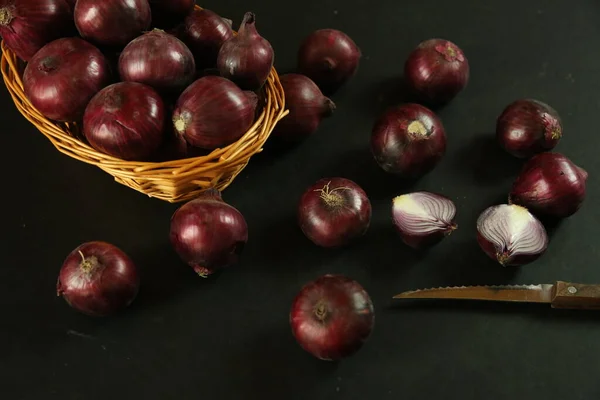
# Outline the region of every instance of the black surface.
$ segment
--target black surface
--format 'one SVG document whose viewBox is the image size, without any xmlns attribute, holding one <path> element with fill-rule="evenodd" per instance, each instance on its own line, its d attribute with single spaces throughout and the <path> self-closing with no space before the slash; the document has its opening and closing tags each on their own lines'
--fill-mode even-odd
<svg viewBox="0 0 600 400">
<path fill-rule="evenodd" d="M 349 33 L 364 54 L 357 77 L 333 98 L 339 108 L 314 137 L 292 152 L 275 156 L 260 154 L 225 193 L 224 198 L 245 213 L 251 236 L 241 264 L 211 279 L 201 280 L 175 256 L 168 242 L 169 219 L 176 206 L 147 197 L 118 184 L 106 173 L 61 154 L 17 112 L 6 91 L 1 95 L 3 156 L 1 160 L 3 206 L 0 275 L 0 397 L 7 399 L 272 399 L 577 399 L 588 400 L 600 397 L 600 313 L 555 311 L 543 306 L 461 303 L 394 305 L 389 298 L 401 290 L 442 285 L 521 283 L 543 283 L 561 280 L 600 284 L 597 231 L 599 216 L 598 200 L 600 85 L 600 5 L 593 1 L 410 1 L 308 0 L 294 4 L 270 0 L 250 2 L 223 0 L 202 4 L 239 24 L 245 11 L 256 11 L 258 28 L 276 50 L 276 65 L 281 73 L 293 69 L 300 39 L 316 28 L 334 27 Z M 521 163 L 502 153 L 492 142 L 495 120 L 506 104 L 520 97 L 533 97 L 551 104 L 562 116 L 566 134 L 557 149 L 589 171 L 588 199 L 580 212 L 553 229 L 550 249 L 537 263 L 518 269 L 504 269 L 487 259 L 474 240 L 475 219 L 485 207 L 503 201 Z M 472 66 L 469 88 L 439 113 L 449 135 L 449 152 L 438 168 L 411 188 L 379 170 L 369 154 L 368 137 L 375 117 L 386 106 L 405 99 L 399 89 L 404 60 L 418 41 L 434 37 L 448 38 L 463 48 Z M 325 273 L 343 273 L 358 280 L 369 291 L 376 306 L 376 327 L 369 342 L 353 357 L 339 363 L 321 362 L 302 351 L 291 336 L 288 321 L 289 305 L 302 284 Z M 113 318 L 95 319 L 78 314 L 55 295 L 55 283 L 62 260 L 80 243 L 98 239 L 112 242 L 130 254 L 143 270 L 142 290 L 130 309 Z M 295 225 L 295 207 L 303 189 L 321 177 L 337 175 L 353 179 L 367 190 L 374 207 L 372 227 L 361 242 L 346 250 L 326 251 L 314 247 Z M 390 198 L 412 189 L 440 191 L 457 202 L 459 230 L 428 254 L 418 255 L 401 245 L 390 224 Z"/>
</svg>

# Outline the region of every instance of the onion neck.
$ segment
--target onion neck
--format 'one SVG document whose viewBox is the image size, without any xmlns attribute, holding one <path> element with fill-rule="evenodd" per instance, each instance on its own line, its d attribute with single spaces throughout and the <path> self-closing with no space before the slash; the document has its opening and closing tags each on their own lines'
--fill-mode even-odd
<svg viewBox="0 0 600 400">
<path fill-rule="evenodd" d="M 464 56 L 461 50 L 455 45 L 449 42 L 445 42 L 435 46 L 435 50 L 444 57 L 445 60 L 449 62 L 455 62 L 453 61 L 464 62 Z"/>
<path fill-rule="evenodd" d="M 332 58 L 328 57 L 326 57 L 323 61 L 323 67 L 325 71 L 333 71 L 336 67 L 337 63 Z"/>
<path fill-rule="evenodd" d="M 256 29 L 255 22 L 256 21 L 255 14 L 251 12 L 247 12 L 244 17 L 239 29 L 239 34 L 243 36 L 259 36 L 259 35 Z"/>
<path fill-rule="evenodd" d="M 322 116 L 324 117 L 328 117 L 332 115 L 335 111 L 336 110 L 336 106 L 334 102 L 330 99 L 326 97 L 324 97 L 322 108 Z"/>
<path fill-rule="evenodd" d="M 223 202 L 221 192 L 217 189 L 213 187 L 210 187 L 200 194 L 197 198 L 197 199 L 208 200 L 219 201 Z"/>
<path fill-rule="evenodd" d="M 47 57 L 42 60 L 41 61 L 38 67 L 39 70 L 43 72 L 48 73 L 53 72 L 58 66 L 58 62 L 56 58 L 54 57 Z"/>
<path fill-rule="evenodd" d="M 9 8 L 10 7 L 4 7 L 0 8 L 0 25 L 4 26 L 9 25 L 13 18 L 13 16 Z"/>
<path fill-rule="evenodd" d="M 328 309 L 326 304 L 325 301 L 321 300 L 319 301 L 318 301 L 314 308 L 313 312 L 315 316 L 318 321 L 323 322 L 327 319 L 328 315 Z"/>
</svg>

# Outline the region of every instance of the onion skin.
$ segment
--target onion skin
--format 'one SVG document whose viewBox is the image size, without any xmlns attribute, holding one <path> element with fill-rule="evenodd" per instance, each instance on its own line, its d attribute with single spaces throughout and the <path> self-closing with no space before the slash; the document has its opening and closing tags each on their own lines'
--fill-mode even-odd
<svg viewBox="0 0 600 400">
<path fill-rule="evenodd" d="M 186 45 L 176 37 L 161 30 L 155 29 L 131 41 L 124 49 L 119 58 L 119 73 L 122 81 L 126 81 L 142 83 L 152 87 L 160 93 L 180 93 L 194 80 L 196 71 L 194 57 Z"/>
<path fill-rule="evenodd" d="M 418 249 L 422 249 L 431 247 L 437 244 L 456 230 L 458 226 L 455 221 L 456 211 L 456 207 L 452 200 L 440 194 L 427 192 L 415 192 L 398 196 L 393 201 L 392 212 L 394 224 L 398 231 L 404 243 L 413 248 Z"/>
<path fill-rule="evenodd" d="M 359 283 L 347 277 L 336 275 L 325 275 L 305 285 L 294 299 L 290 313 L 290 322 L 293 335 L 303 349 L 318 359 L 329 361 L 336 361 L 353 355 L 362 348 L 373 330 L 375 317 L 373 304 L 369 295 Z"/>
<path fill-rule="evenodd" d="M 437 105 L 447 103 L 464 90 L 468 83 L 470 75 L 470 69 L 468 61 L 463 52 L 455 43 L 442 39 L 429 39 L 419 44 L 416 49 L 411 52 L 405 64 L 404 73 L 405 79 L 412 92 L 425 102 Z"/>
<path fill-rule="evenodd" d="M 527 158 L 542 152 L 552 150 L 559 142 L 562 136 L 563 130 L 561 119 L 556 110 L 544 103 L 533 99 L 520 99 L 507 106 L 497 120 L 497 126 L 496 133 L 498 142 L 508 153 L 519 158 Z"/>
<path fill-rule="evenodd" d="M 320 179 L 305 191 L 301 198 L 298 210 L 298 219 L 299 225 L 304 234 L 316 245 L 327 248 L 344 246 L 364 235 L 369 228 L 372 212 L 371 204 L 364 190 L 353 181 L 343 178 Z"/>
<path fill-rule="evenodd" d="M 83 243 L 68 255 L 60 271 L 57 283 L 57 295 L 62 296 L 70 306 L 80 312 L 90 316 L 103 317 L 111 315 L 129 306 L 134 300 L 139 292 L 140 280 L 138 269 L 131 259 L 122 250 L 111 244 L 99 241 Z"/>
<path fill-rule="evenodd" d="M 298 70 L 313 80 L 323 92 L 331 94 L 337 91 L 351 78 L 356 74 L 362 54 L 355 42 L 347 35 L 339 30 L 331 29 L 322 29 L 313 32 L 302 42 L 298 54 Z"/>
<path fill-rule="evenodd" d="M 191 266 L 200 277 L 207 277 L 220 269 L 237 264 L 248 239 L 248 230 L 246 222 L 242 214 L 234 207 L 224 202 L 217 189 L 208 189 L 197 198 L 181 206 L 173 215 L 171 221 L 170 240 L 175 250 L 182 260 Z"/>
<path fill-rule="evenodd" d="M 170 28 L 176 25 L 182 21 L 194 10 L 195 0 L 148 0 L 151 10 L 153 26 L 161 28 Z"/>
<path fill-rule="evenodd" d="M 588 174 L 584 169 L 577 166 L 565 156 L 559 153 L 541 153 L 527 161 L 513 185 L 509 197 L 509 202 L 526 207 L 533 213 L 540 216 L 547 216 L 561 218 L 565 218 L 574 214 L 581 208 L 586 196 L 586 185 Z"/>
<path fill-rule="evenodd" d="M 266 81 L 273 67 L 274 61 L 274 52 L 271 44 L 258 33 L 255 24 L 256 19 L 253 13 L 247 12 L 244 16 L 237 35 L 232 37 L 222 44 L 217 59 L 217 66 L 222 76 L 231 80 L 244 90 L 250 90 L 255 91 L 260 89 Z"/>
<path fill-rule="evenodd" d="M 134 161 L 146 160 L 156 153 L 163 141 L 163 131 L 165 124 L 165 111 L 164 104 L 158 93 L 148 86 L 139 83 L 129 82 L 120 82 L 109 86 L 102 90 L 90 101 L 85 113 L 83 123 L 83 132 L 90 145 L 96 150 L 120 159 Z"/>
<path fill-rule="evenodd" d="M 280 81 L 284 90 L 286 103 L 286 107 L 289 111 L 288 115 L 278 122 L 273 133 L 273 137 L 281 138 L 282 140 L 299 141 L 315 133 L 323 119 L 332 115 L 336 109 L 335 102 L 324 96 L 316 84 L 306 76 L 298 74 L 291 73 L 280 76 Z"/>
<path fill-rule="evenodd" d="M 418 178 L 432 171 L 445 155 L 447 142 L 445 130 L 439 118 L 429 109 L 421 105 L 409 103 L 391 108 L 384 113 L 376 122 L 373 128 L 371 138 L 371 149 L 377 163 L 386 172 L 398 175 L 404 178 Z"/>
<path fill-rule="evenodd" d="M 252 92 L 244 92 L 232 82 L 222 77 L 214 76 L 206 76 L 197 80 L 184 91 L 177 101 L 176 108 L 173 114 L 173 122 L 176 132 L 183 136 L 190 145 L 209 150 L 228 145 L 236 141 L 247 132 L 254 120 L 258 97 Z"/>
<path fill-rule="evenodd" d="M 24 93 L 38 111 L 51 120 L 72 122 L 80 120 L 90 99 L 111 81 L 110 67 L 104 55 L 95 47 L 82 39 L 73 37 L 58 39 L 44 46 L 31 60 L 26 66 L 23 77 Z"/>
<path fill-rule="evenodd" d="M 74 14 L 76 27 L 83 38 L 99 45 L 122 47 L 151 27 L 151 10 L 147 0 L 78 0 L 75 7 Z"/>
</svg>

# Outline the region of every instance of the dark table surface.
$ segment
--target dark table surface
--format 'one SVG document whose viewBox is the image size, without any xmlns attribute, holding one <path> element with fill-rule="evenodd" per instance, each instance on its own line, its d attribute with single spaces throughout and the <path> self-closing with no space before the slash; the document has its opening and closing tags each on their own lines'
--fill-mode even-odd
<svg viewBox="0 0 600 400">
<path fill-rule="evenodd" d="M 372 1 L 308 0 L 303 2 L 211 0 L 202 5 L 239 22 L 245 10 L 255 11 L 259 29 L 276 50 L 276 66 L 281 73 L 293 70 L 300 39 L 316 28 L 333 27 L 347 32 L 364 52 L 357 77 L 333 97 L 339 108 L 312 139 L 287 154 L 257 156 L 223 196 L 247 218 L 251 237 L 240 264 L 212 278 L 203 281 L 178 259 L 168 243 L 169 218 L 177 207 L 123 187 L 102 171 L 62 155 L 18 113 L 5 90 L 1 96 L 3 155 L 0 159 L 3 210 L 0 270 L 0 397 L 7 399 L 332 399 L 597 399 L 600 395 L 600 313 L 555 311 L 545 306 L 467 303 L 397 305 L 390 297 L 401 290 L 444 285 L 520 283 L 542 283 L 564 280 L 586 283 L 600 282 L 597 208 L 600 136 L 595 123 L 600 113 L 600 56 L 600 5 L 594 1 L 511 0 L 495 3 L 476 0 L 399 2 L 392 0 Z M 551 245 L 541 260 L 522 268 L 503 268 L 488 260 L 475 241 L 475 219 L 485 207 L 502 202 L 521 164 L 497 148 L 493 139 L 496 118 L 506 104 L 520 97 L 533 97 L 552 104 L 562 116 L 566 134 L 557 149 L 589 171 L 588 198 L 580 212 L 551 230 Z M 448 153 L 436 170 L 411 187 L 383 173 L 369 155 L 368 142 L 373 121 L 384 107 L 406 100 L 399 88 L 405 57 L 418 42 L 433 37 L 448 38 L 463 48 L 472 66 L 469 88 L 439 113 L 449 135 Z M 290 333 L 288 314 L 292 299 L 303 284 L 325 273 L 343 273 L 357 280 L 368 290 L 376 306 L 376 325 L 370 340 L 355 356 L 339 363 L 320 362 L 301 350 Z M 108 240 L 129 253 L 143 271 L 142 290 L 131 307 L 113 318 L 95 319 L 80 315 L 54 294 L 57 275 L 65 256 L 78 245 L 88 240 Z M 349 249 L 329 251 L 316 248 L 302 235 L 295 222 L 296 204 L 303 189 L 321 177 L 343 176 L 354 180 L 366 189 L 374 206 L 372 226 L 365 238 Z M 459 230 L 426 255 L 417 255 L 401 244 L 389 221 L 392 196 L 418 189 L 442 192 L 457 202 Z"/>
</svg>

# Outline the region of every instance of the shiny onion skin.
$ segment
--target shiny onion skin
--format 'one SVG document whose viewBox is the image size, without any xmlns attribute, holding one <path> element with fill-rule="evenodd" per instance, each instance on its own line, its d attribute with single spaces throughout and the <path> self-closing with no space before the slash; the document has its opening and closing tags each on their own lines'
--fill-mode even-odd
<svg viewBox="0 0 600 400">
<path fill-rule="evenodd" d="M 69 305 L 76 310 L 89 316 L 102 317 L 109 316 L 129 306 L 135 299 L 139 291 L 140 281 L 139 272 L 135 264 L 122 250 L 111 244 L 99 241 L 94 241 L 82 244 L 70 253 L 64 262 L 60 271 L 57 283 L 57 295 L 62 296 Z"/>
<path fill-rule="evenodd" d="M 288 115 L 278 122 L 272 136 L 287 141 L 299 141 L 315 133 L 320 124 L 323 119 L 332 115 L 336 108 L 334 102 L 323 95 L 317 85 L 309 78 L 303 75 L 291 73 L 279 77 L 285 94 L 286 107 L 289 111 Z"/>
<path fill-rule="evenodd" d="M 136 161 L 148 160 L 159 148 L 163 141 L 163 131 L 165 124 L 165 113 L 164 104 L 159 94 L 150 87 L 139 83 L 129 82 L 121 82 L 111 85 L 99 92 L 90 102 L 85 112 L 83 123 L 83 133 L 92 147 L 101 152 L 123 160 Z"/>
<path fill-rule="evenodd" d="M 370 336 L 374 326 L 375 316 L 373 303 L 369 295 L 359 283 L 347 277 L 339 275 L 325 275 L 305 285 L 293 300 L 289 318 L 293 336 L 304 350 L 321 360 L 330 361 L 336 361 L 353 355 L 361 349 Z"/>
<path fill-rule="evenodd" d="M 540 101 L 533 99 L 521 99 L 512 103 L 505 108 L 497 121 L 496 133 L 499 144 L 510 154 L 519 158 L 527 158 L 542 152 L 552 150 L 561 139 L 563 131 L 562 123 L 559 115 L 552 107 Z"/>
<path fill-rule="evenodd" d="M 418 249 L 428 248 L 438 243 L 457 229 L 457 225 L 455 221 L 456 213 L 456 207 L 452 200 L 440 194 L 421 191 L 406 194 L 398 196 L 393 199 L 392 212 L 394 224 L 398 231 L 404 243 L 413 248 Z"/>
<path fill-rule="evenodd" d="M 66 0 L 0 0 L 0 35 L 9 48 L 16 53 L 18 57 L 25 61 L 29 61 L 44 45 L 54 40 L 67 35 L 73 30 L 73 16 L 71 7 Z"/>
<path fill-rule="evenodd" d="M 76 27 L 83 38 L 99 45 L 118 47 L 122 47 L 151 27 L 151 11 L 147 0 L 78 0 L 75 7 L 74 14 Z"/>
<path fill-rule="evenodd" d="M 540 153 L 527 161 L 513 185 L 509 197 L 509 203 L 521 205 L 527 208 L 533 213 L 540 216 L 547 216 L 561 218 L 566 218 L 576 213 L 581 207 L 586 196 L 586 185 L 588 174 L 583 168 L 577 166 L 565 156 L 559 153 Z"/>
<path fill-rule="evenodd" d="M 95 94 L 111 82 L 110 67 L 104 55 L 94 46 L 79 38 L 72 37 L 59 39 L 49 43 L 39 50 L 26 66 L 23 77 L 24 93 L 38 111 L 51 120 L 71 122 L 79 121 L 82 117 L 88 103 Z"/>
<path fill-rule="evenodd" d="M 171 219 L 170 240 L 174 249 L 184 262 L 191 266 L 200 277 L 207 277 L 220 269 L 237 264 L 248 239 L 248 227 L 242 214 L 234 207 L 224 202 L 218 190 L 214 189 L 209 189 L 198 197 L 180 207 L 174 214 Z"/>
<path fill-rule="evenodd" d="M 432 171 L 444 156 L 446 151 L 446 133 L 441 121 L 434 112 L 421 105 L 409 103 L 388 109 L 376 122 L 372 131 L 371 142 L 371 149 L 376 161 L 384 171 L 411 179 L 420 177 Z"/>
<path fill-rule="evenodd" d="M 253 13 L 247 12 L 244 16 L 237 35 L 224 42 L 219 52 L 217 60 L 217 66 L 222 76 L 231 80 L 244 90 L 250 90 L 255 91 L 261 88 L 266 81 L 274 63 L 274 52 L 271 44 L 258 33 L 256 27 L 256 19 Z"/>
<path fill-rule="evenodd" d="M 463 52 L 457 45 L 449 41 L 441 39 L 430 39 L 419 44 L 416 49 L 411 52 L 405 64 L 404 77 L 410 89 L 421 99 L 428 103 L 437 105 L 447 103 L 451 100 L 467 86 L 470 75 L 470 69 L 468 61 Z"/>
<path fill-rule="evenodd" d="M 186 45 L 176 37 L 161 30 L 155 29 L 131 41 L 120 54 L 119 61 L 119 74 L 122 81 L 126 81 L 142 83 L 152 87 L 160 93 L 180 93 L 194 80 L 196 71 L 194 57 Z"/>
<path fill-rule="evenodd" d="M 177 101 L 176 108 L 173 114 L 173 123 L 176 131 L 192 146 L 210 150 L 233 143 L 246 133 L 254 121 L 257 99 L 256 94 L 249 92 L 244 92 L 232 82 L 222 77 L 214 76 L 206 76 L 197 80 L 184 91 Z"/>
<path fill-rule="evenodd" d="M 230 20 L 226 20 L 210 10 L 204 9 L 200 10 L 196 9 L 186 17 L 183 23 L 176 28 L 175 33 L 189 48 L 194 55 L 197 69 L 216 68 L 219 51 L 224 42 L 233 37 L 233 32 Z"/>
<path fill-rule="evenodd" d="M 160 28 L 170 28 L 180 23 L 188 15 L 193 11 L 195 4 L 195 0 L 148 0 L 151 9 L 152 19 L 152 26 Z"/>
<path fill-rule="evenodd" d="M 323 92 L 331 94 L 340 89 L 348 80 L 354 76 L 358 68 L 360 60 L 362 56 L 360 49 L 350 37 L 341 31 L 333 29 L 321 29 L 313 32 L 305 38 L 300 47 L 298 54 L 298 68 L 301 73 L 307 76 L 316 83 Z"/>
<path fill-rule="evenodd" d="M 542 223 L 525 208 L 517 205 L 508 205 L 504 204 L 490 207 L 481 214 L 477 221 L 478 242 L 483 251 L 492 259 L 497 261 L 503 266 L 521 266 L 535 261 L 546 251 L 548 243 L 548 236 Z"/>
<path fill-rule="evenodd" d="M 344 246 L 364 235 L 368 229 L 370 224 L 372 211 L 371 203 L 363 189 L 354 182 L 344 178 L 320 179 L 305 191 L 301 198 L 298 210 L 298 219 L 299 225 L 304 234 L 316 245 L 327 248 Z"/>
</svg>

